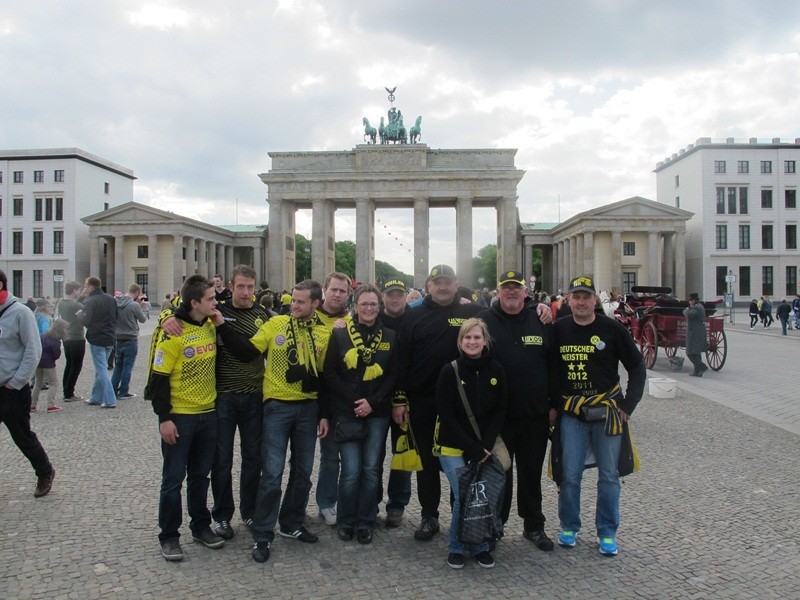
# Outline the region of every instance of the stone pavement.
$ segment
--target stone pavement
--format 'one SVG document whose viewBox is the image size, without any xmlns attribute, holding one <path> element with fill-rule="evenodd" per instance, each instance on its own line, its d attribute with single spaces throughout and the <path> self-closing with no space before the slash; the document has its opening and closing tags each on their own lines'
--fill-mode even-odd
<svg viewBox="0 0 800 600">
<path fill-rule="evenodd" d="M 729 333 L 728 363 L 722 371 L 697 378 L 669 372 L 662 353 L 651 376 L 675 376 L 679 383 L 677 399 L 661 400 L 645 397 L 634 415 L 633 428 L 642 459 L 642 470 L 624 481 L 621 506 L 620 554 L 612 559 L 599 556 L 592 530 L 595 471 L 588 471 L 584 488 L 584 526 L 576 548 L 542 553 L 521 537 L 522 521 L 514 515 L 496 552 L 497 568 L 483 571 L 471 560 L 461 572 L 446 566 L 446 532 L 427 543 L 413 541 L 413 531 L 420 519 L 415 497 L 399 530 L 378 529 L 372 546 L 340 542 L 316 515 L 312 491 L 309 526 L 322 537 L 316 546 L 277 538 L 270 561 L 259 565 L 250 558 L 251 538 L 235 516 L 236 537 L 221 550 L 210 550 L 192 543 L 185 520 L 182 539 L 187 556 L 182 563 L 168 563 L 161 558 L 157 541 L 157 506 L 161 461 L 156 421 L 148 403 L 138 399 L 121 401 L 115 411 L 70 402 L 60 414 L 32 414 L 32 422 L 58 470 L 52 493 L 41 500 L 32 496 L 36 477 L 3 428 L 0 437 L 0 598 L 249 598 L 253 597 L 302 598 L 530 598 L 797 598 L 800 587 L 800 517 L 800 437 L 797 433 L 797 400 L 791 396 L 798 339 L 732 326 Z M 556 488 L 548 479 L 544 490 L 549 535 L 557 534 Z M 148 337 L 141 339 L 133 390 L 142 393 Z M 93 372 L 87 356 L 77 393 L 88 397 Z M 441 521 L 445 529 L 450 524 L 445 493 Z"/>
</svg>

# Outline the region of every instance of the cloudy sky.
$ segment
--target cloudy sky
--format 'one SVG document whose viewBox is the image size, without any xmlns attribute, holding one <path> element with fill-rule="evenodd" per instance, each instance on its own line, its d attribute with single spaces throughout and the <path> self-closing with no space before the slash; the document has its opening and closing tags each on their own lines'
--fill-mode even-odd
<svg viewBox="0 0 800 600">
<path fill-rule="evenodd" d="M 0 99 L 0 148 L 9 149 L 76 146 L 135 170 L 134 200 L 219 225 L 267 222 L 266 187 L 256 175 L 270 169 L 269 151 L 344 150 L 362 142 L 364 115 L 375 123 L 388 108 L 384 86 L 397 87 L 395 105 L 407 115 L 423 115 L 422 141 L 433 148 L 517 148 L 517 166 L 527 172 L 518 189 L 522 221 L 559 221 L 587 209 L 636 195 L 655 199 L 655 163 L 700 138 L 800 138 L 800 3 L 793 0 L 646 1 L 620 0 L 551 1 L 403 0 L 225 0 L 4 0 L 0 16 L 0 68 L 5 86 Z M 411 210 L 377 212 L 376 257 L 413 273 Z M 455 262 L 454 215 L 444 209 L 432 211 L 431 262 Z M 496 240 L 492 210 L 475 210 L 474 250 Z M 336 211 L 337 239 L 354 239 L 354 211 Z M 298 214 L 298 232 L 310 236 L 310 211 Z"/>
</svg>

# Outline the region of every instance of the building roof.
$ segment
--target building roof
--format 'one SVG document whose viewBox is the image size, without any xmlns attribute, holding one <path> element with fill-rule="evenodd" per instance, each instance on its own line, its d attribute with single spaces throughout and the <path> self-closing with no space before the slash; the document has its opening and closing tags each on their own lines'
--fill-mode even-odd
<svg viewBox="0 0 800 600">
<path fill-rule="evenodd" d="M 702 149 L 736 149 L 740 150 L 751 149 L 789 149 L 800 148 L 800 138 L 795 138 L 793 142 L 789 141 L 782 142 L 780 138 L 773 138 L 768 141 L 755 138 L 750 138 L 746 141 L 742 140 L 736 141 L 736 138 L 726 138 L 724 141 L 720 140 L 715 141 L 708 137 L 698 138 L 694 144 L 690 144 L 685 148 L 665 159 L 659 162 L 653 172 L 657 173 L 673 165 L 680 160 Z"/>
<path fill-rule="evenodd" d="M 260 233 L 264 231 L 269 225 L 243 224 L 237 224 L 235 225 L 220 225 L 221 228 L 225 229 L 234 233 Z"/>
<path fill-rule="evenodd" d="M 136 179 L 132 170 L 128 168 L 75 147 L 69 148 L 30 149 L 8 150 L 0 150 L 0 160 L 14 161 L 29 160 L 70 159 L 76 159 L 115 173 L 132 180 Z"/>
<path fill-rule="evenodd" d="M 534 231 L 548 231 L 553 229 L 558 226 L 559 223 L 555 222 L 544 222 L 540 223 L 521 223 L 521 228 L 524 229 Z"/>
</svg>

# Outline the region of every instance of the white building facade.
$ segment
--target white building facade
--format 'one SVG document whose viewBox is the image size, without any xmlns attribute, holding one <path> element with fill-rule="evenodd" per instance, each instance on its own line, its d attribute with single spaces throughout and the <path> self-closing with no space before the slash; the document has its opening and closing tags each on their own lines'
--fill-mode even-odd
<svg viewBox="0 0 800 600">
<path fill-rule="evenodd" d="M 800 263 L 798 244 L 798 213 L 797 192 L 800 181 L 797 170 L 800 159 L 800 137 L 789 143 L 776 138 L 766 142 L 754 138 L 738 142 L 732 138 L 721 141 L 702 138 L 656 165 L 658 202 L 691 211 L 694 215 L 686 225 L 686 283 L 688 292 L 697 292 L 705 299 L 719 298 L 730 289 L 737 303 L 743 304 L 760 296 L 789 297 L 798 292 L 798 267 Z"/>
<path fill-rule="evenodd" d="M 85 217 L 132 201 L 134 175 L 132 170 L 76 148 L 0 151 L 0 266 L 7 274 L 10 290 L 16 297 L 25 298 L 29 296 L 59 298 L 63 295 L 63 282 L 73 279 L 81 281 L 90 274 L 90 250 L 89 227 L 80 220 Z"/>
</svg>

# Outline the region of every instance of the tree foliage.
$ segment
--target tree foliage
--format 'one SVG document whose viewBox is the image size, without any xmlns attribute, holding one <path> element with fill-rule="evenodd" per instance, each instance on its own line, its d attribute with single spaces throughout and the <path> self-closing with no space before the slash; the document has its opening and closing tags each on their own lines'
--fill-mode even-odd
<svg viewBox="0 0 800 600">
<path fill-rule="evenodd" d="M 490 289 L 494 288 L 497 280 L 497 248 L 496 244 L 489 244 L 478 250 L 477 256 L 473 258 L 473 277 L 474 281 L 468 282 L 459 282 L 463 285 L 474 288 L 482 287 L 486 287 Z M 483 283 L 479 283 L 481 278 L 483 278 Z"/>
</svg>

